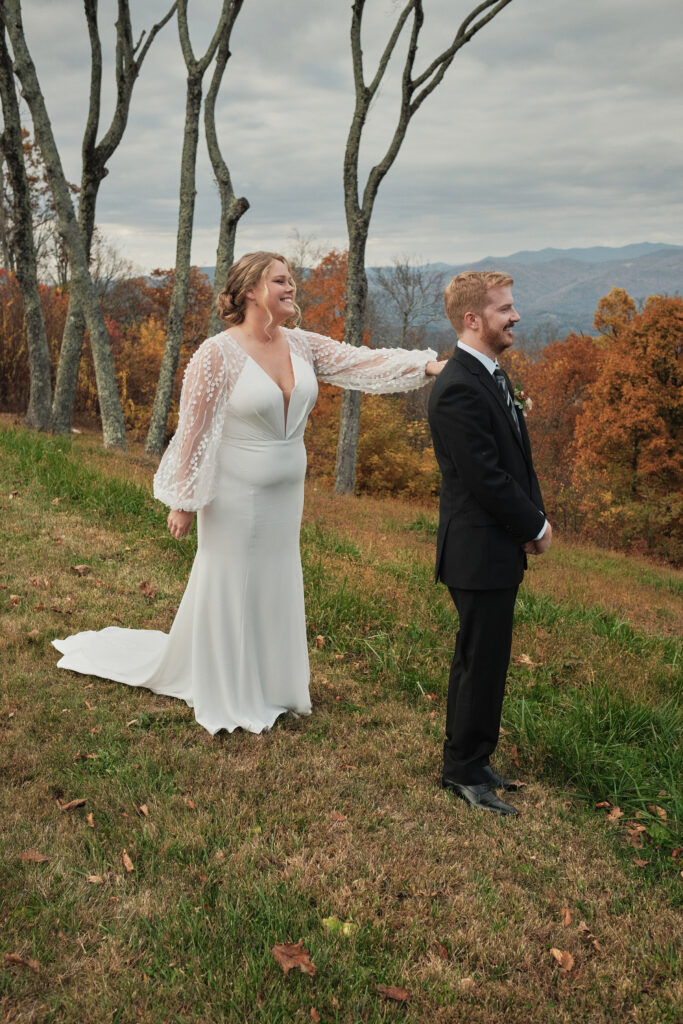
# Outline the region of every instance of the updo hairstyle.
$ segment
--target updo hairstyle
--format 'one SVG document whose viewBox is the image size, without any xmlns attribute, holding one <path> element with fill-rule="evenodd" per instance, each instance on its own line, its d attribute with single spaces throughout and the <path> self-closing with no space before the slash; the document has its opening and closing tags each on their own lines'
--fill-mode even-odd
<svg viewBox="0 0 683 1024">
<path fill-rule="evenodd" d="M 245 320 L 247 304 L 247 291 L 252 290 L 257 291 L 262 284 L 263 298 L 267 293 L 265 278 L 269 268 L 276 261 L 283 262 L 291 274 L 291 269 L 286 258 L 278 253 L 266 251 L 257 251 L 243 255 L 229 270 L 224 289 L 217 295 L 216 304 L 219 315 L 227 327 L 239 325 Z M 295 303 L 296 321 L 298 323 L 300 312 Z"/>
</svg>

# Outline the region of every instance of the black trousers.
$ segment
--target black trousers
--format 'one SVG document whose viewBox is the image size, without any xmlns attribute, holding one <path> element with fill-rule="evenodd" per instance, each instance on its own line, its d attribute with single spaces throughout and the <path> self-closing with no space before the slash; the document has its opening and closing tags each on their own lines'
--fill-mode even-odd
<svg viewBox="0 0 683 1024">
<path fill-rule="evenodd" d="M 481 770 L 487 764 L 498 742 L 501 714 L 511 648 L 514 608 L 518 587 L 492 590 L 465 590 L 448 587 L 459 616 L 459 627 L 450 674 L 446 718 L 446 737 L 444 745 L 444 777 L 463 785 L 475 785 L 487 781 Z"/>
</svg>

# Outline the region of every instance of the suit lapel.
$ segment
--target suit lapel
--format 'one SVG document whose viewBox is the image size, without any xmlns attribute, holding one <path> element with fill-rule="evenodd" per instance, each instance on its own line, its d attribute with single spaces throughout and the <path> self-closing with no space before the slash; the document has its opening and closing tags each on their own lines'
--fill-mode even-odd
<svg viewBox="0 0 683 1024">
<path fill-rule="evenodd" d="M 512 412 L 508 406 L 500 388 L 487 368 L 475 357 L 456 347 L 454 357 L 478 377 L 484 387 L 494 398 L 513 434 L 528 461 L 530 461 L 530 452 L 529 445 L 523 441 L 521 422 L 519 431 L 513 419 Z M 512 395 L 513 391 L 506 373 L 506 379 Z"/>
</svg>

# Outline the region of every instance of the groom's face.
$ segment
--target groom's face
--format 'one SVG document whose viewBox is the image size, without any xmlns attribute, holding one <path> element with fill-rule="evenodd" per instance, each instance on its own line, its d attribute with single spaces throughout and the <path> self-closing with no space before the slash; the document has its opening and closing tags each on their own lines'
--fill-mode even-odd
<svg viewBox="0 0 683 1024">
<path fill-rule="evenodd" d="M 509 286 L 489 288 L 487 295 L 487 302 L 481 315 L 482 323 L 482 329 L 481 338 L 488 349 L 497 356 L 513 345 L 514 341 L 513 332 L 514 325 L 521 319 L 514 306 L 511 290 Z"/>
</svg>

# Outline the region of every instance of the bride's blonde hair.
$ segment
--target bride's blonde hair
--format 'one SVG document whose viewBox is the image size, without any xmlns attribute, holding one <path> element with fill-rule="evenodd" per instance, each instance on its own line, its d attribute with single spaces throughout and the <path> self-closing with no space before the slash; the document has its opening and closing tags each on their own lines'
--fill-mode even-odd
<svg viewBox="0 0 683 1024">
<path fill-rule="evenodd" d="M 259 251 L 245 254 L 229 269 L 224 289 L 217 295 L 216 304 L 219 315 L 227 327 L 239 325 L 245 320 L 247 301 L 246 293 L 250 290 L 261 291 L 264 299 L 267 295 L 266 275 L 271 265 L 277 261 L 283 262 L 291 275 L 291 268 L 286 258 L 278 253 L 266 251 Z M 300 308 L 294 303 L 295 313 L 294 323 L 298 325 L 300 318 Z"/>
</svg>

